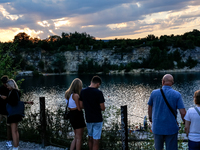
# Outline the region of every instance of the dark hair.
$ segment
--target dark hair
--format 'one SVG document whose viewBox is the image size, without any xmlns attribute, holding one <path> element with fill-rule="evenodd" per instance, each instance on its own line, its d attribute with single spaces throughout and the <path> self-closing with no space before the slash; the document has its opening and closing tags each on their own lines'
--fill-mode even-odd
<svg viewBox="0 0 200 150">
<path fill-rule="evenodd" d="M 101 86 L 102 81 L 100 77 L 98 76 L 94 76 L 91 81 L 91 82 L 97 84 L 98 82 Z"/>
<path fill-rule="evenodd" d="M 7 82 L 9 79 L 7 75 L 5 75 L 1 77 L 1 82 L 3 83 L 7 83 Z"/>
<path fill-rule="evenodd" d="M 200 104 L 200 90 L 196 90 L 198 91 L 195 91 L 194 96 L 194 103 L 196 104 Z"/>
</svg>

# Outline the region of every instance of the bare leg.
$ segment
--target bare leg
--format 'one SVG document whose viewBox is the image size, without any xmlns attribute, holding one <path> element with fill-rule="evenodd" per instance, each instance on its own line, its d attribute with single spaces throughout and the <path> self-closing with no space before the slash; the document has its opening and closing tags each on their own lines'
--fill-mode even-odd
<svg viewBox="0 0 200 150">
<path fill-rule="evenodd" d="M 93 139 L 93 149 L 91 150 L 99 150 L 99 140 Z"/>
<path fill-rule="evenodd" d="M 18 123 L 11 123 L 11 130 L 13 139 L 13 143 L 14 147 L 18 147 L 19 145 L 19 138 L 18 127 Z"/>
<path fill-rule="evenodd" d="M 93 150 L 93 137 L 91 137 L 89 136 L 88 140 L 89 150 Z"/>
<path fill-rule="evenodd" d="M 76 129 L 75 131 L 76 145 L 76 150 L 81 150 L 82 143 L 82 139 L 84 128 L 79 128 L 81 129 Z"/>
<path fill-rule="evenodd" d="M 70 147 L 70 150 L 74 150 L 76 145 L 76 140 L 74 136 L 73 142 L 72 140 Z M 74 129 L 75 137 L 76 135 L 76 131 Z"/>
</svg>

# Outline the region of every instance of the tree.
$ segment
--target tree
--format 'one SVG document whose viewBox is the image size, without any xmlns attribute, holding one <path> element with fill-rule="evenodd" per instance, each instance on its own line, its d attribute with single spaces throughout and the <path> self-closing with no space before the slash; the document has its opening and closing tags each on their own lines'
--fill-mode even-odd
<svg viewBox="0 0 200 150">
<path fill-rule="evenodd" d="M 64 70 L 64 68 L 66 63 L 66 59 L 64 55 L 60 54 L 56 54 L 55 57 L 54 62 L 53 60 L 52 66 L 54 67 L 54 71 L 55 69 L 59 71 L 59 73 L 63 72 Z"/>
<path fill-rule="evenodd" d="M 32 42 L 29 40 L 30 36 L 24 32 L 20 32 L 22 33 L 18 33 L 14 38 L 14 43 L 18 43 L 18 46 L 21 47 L 26 47 L 29 46 L 27 47 L 31 46 Z"/>
<path fill-rule="evenodd" d="M 21 61 L 22 60 L 18 60 L 18 63 L 14 63 L 15 57 L 13 54 L 16 49 L 17 45 L 14 43 L 9 43 L 9 45 L 1 44 L 0 45 L 0 77 L 2 77 L 4 75 L 8 75 L 9 78 L 15 79 L 17 74 L 17 70 Z M 17 84 L 18 84 L 19 87 L 20 85 L 20 83 L 24 80 L 22 79 L 23 80 L 18 80 Z M 5 50 L 6 48 L 6 52 Z"/>
</svg>

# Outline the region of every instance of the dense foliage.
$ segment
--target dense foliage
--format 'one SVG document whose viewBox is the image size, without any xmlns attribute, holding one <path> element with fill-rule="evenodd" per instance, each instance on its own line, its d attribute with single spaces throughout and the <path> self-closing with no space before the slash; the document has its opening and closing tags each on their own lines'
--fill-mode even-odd
<svg viewBox="0 0 200 150">
<path fill-rule="evenodd" d="M 102 66 L 98 65 L 97 63 L 92 60 L 86 60 L 81 64 L 79 66 L 79 73 L 90 72 L 102 72 L 107 73 L 111 70 L 120 70 L 125 69 L 127 72 L 134 68 L 149 68 L 158 70 L 163 69 L 172 69 L 175 67 L 179 68 L 183 68 L 186 66 L 192 68 L 197 65 L 197 61 L 189 57 L 186 63 L 181 60 L 181 56 L 178 50 L 172 53 L 169 53 L 169 47 L 177 48 L 181 48 L 183 51 L 188 49 L 192 49 L 196 46 L 200 46 L 200 31 L 195 28 L 192 32 L 188 32 L 181 35 L 164 35 L 157 37 L 154 35 L 149 35 L 145 38 L 131 39 L 117 39 L 111 40 L 97 40 L 92 36 L 86 33 L 67 33 L 63 32 L 61 36 L 55 35 L 51 36 L 46 39 L 42 40 L 37 38 L 32 38 L 27 34 L 23 32 L 17 34 L 12 42 L 1 43 L 1 50 L 9 54 L 6 50 L 15 45 L 16 51 L 11 53 L 15 56 L 14 63 L 20 62 L 18 67 L 22 70 L 26 70 L 52 72 L 64 72 L 65 61 L 64 57 L 60 56 L 57 53 L 68 51 L 83 50 L 90 51 L 94 51 L 104 49 L 114 49 L 114 52 L 119 54 L 123 60 L 123 54 L 131 52 L 135 48 L 144 47 L 146 46 L 151 47 L 150 55 L 149 58 L 145 59 L 142 58 L 143 63 L 138 63 L 134 62 L 127 64 L 110 65 L 109 61 L 105 60 Z M 52 65 L 45 68 L 45 62 L 44 62 L 38 58 L 33 59 L 38 61 L 38 65 L 34 66 L 27 64 L 27 60 L 22 57 L 22 52 L 26 54 L 31 52 L 33 53 L 38 51 L 45 51 L 46 54 L 52 55 L 56 54 L 54 61 Z M 178 65 L 174 66 L 174 60 Z"/>
</svg>

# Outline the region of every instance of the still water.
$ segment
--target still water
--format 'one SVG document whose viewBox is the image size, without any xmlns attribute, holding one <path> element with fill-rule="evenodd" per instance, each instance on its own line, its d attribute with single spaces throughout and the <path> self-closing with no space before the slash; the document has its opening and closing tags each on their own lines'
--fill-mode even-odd
<svg viewBox="0 0 200 150">
<path fill-rule="evenodd" d="M 128 117 L 129 123 L 142 123 L 144 116 L 147 116 L 147 103 L 152 90 L 159 88 L 161 88 L 161 80 L 164 74 L 150 73 L 152 74 L 119 75 L 100 75 L 103 82 L 100 88 L 104 95 L 105 99 L 105 103 L 106 107 L 110 106 L 114 106 L 119 109 L 121 105 L 122 106 L 127 105 L 128 109 Z M 91 79 L 94 75 L 81 75 L 75 74 L 71 75 L 56 75 L 52 76 L 32 77 L 22 77 L 26 80 L 21 84 L 21 88 L 24 91 L 23 98 L 30 101 L 34 101 L 35 104 L 30 108 L 32 112 L 39 112 L 39 97 L 45 97 L 46 101 L 46 108 L 52 111 L 57 109 L 59 107 L 63 108 L 64 110 L 65 104 L 64 94 L 74 78 L 79 78 L 82 80 L 84 89 L 90 84 Z M 194 106 L 193 101 L 193 95 L 195 91 L 200 89 L 200 73 L 172 73 L 175 83 L 172 87 L 181 93 L 186 109 L 190 107 Z M 177 118 L 180 122 L 180 113 Z"/>
</svg>

